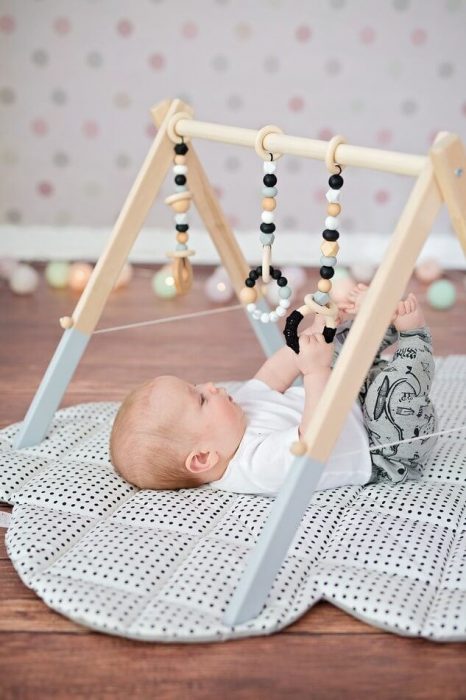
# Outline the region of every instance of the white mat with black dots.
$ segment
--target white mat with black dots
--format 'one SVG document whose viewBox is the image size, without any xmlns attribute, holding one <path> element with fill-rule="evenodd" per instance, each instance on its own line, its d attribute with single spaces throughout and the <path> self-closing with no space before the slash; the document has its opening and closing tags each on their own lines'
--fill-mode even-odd
<svg viewBox="0 0 466 700">
<path fill-rule="evenodd" d="M 273 500 L 267 497 L 230 494 L 208 489 L 156 492 L 136 490 L 112 471 L 107 449 L 109 433 L 118 403 L 88 403 L 57 411 L 49 436 L 40 445 L 15 452 L 11 446 L 19 424 L 0 431 L 0 498 L 14 505 L 7 541 L 8 554 L 25 585 L 33 589 L 50 607 L 79 623 L 99 631 L 147 641 L 178 642 L 202 642 L 274 633 L 296 620 L 322 598 L 364 621 L 397 634 L 443 641 L 466 640 L 466 432 L 453 432 L 440 438 L 419 482 L 410 482 L 394 487 L 383 484 L 315 492 L 271 591 L 263 612 L 254 620 L 231 629 L 222 625 L 222 614 L 239 579 L 246 556 L 261 531 Z M 442 430 L 466 424 L 466 356 L 453 356 L 438 360 L 433 392 Z M 239 383 L 224 383 L 232 394 Z"/>
</svg>

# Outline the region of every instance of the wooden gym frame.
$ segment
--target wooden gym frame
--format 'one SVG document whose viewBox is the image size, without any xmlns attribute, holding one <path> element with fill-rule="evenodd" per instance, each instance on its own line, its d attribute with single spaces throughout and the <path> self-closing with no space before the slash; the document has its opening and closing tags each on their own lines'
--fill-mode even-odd
<svg viewBox="0 0 466 700">
<path fill-rule="evenodd" d="M 336 147 L 335 161 L 344 166 L 362 167 L 416 177 L 415 183 L 382 261 L 368 290 L 365 303 L 355 320 L 324 392 L 304 435 L 307 453 L 294 459 L 288 478 L 273 503 L 269 517 L 239 576 L 239 583 L 227 607 L 223 622 L 229 626 L 244 623 L 260 613 L 346 418 L 373 360 L 397 302 L 403 294 L 420 252 L 442 203 L 446 203 L 453 227 L 466 255 L 466 155 L 462 141 L 455 133 L 440 132 L 426 157 L 341 144 Z M 15 443 L 17 449 L 41 443 L 99 319 L 108 297 L 173 161 L 173 137 L 200 138 L 254 148 L 258 131 L 193 120 L 193 109 L 178 99 L 163 101 L 150 111 L 158 131 L 115 224 L 113 231 L 71 316 L 61 323 L 66 329 L 24 419 Z M 238 298 L 249 269 L 192 146 L 187 155 L 190 189 L 195 204 L 229 275 Z M 262 144 L 266 151 L 325 160 L 328 143 L 321 141 L 269 132 Z M 266 354 L 270 355 L 284 343 L 275 324 L 263 324 L 250 320 Z M 257 306 L 269 310 L 263 298 Z"/>
</svg>

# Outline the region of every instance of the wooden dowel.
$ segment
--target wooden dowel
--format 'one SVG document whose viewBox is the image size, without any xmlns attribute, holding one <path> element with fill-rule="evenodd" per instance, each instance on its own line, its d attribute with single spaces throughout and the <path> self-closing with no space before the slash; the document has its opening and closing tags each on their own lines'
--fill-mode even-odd
<svg viewBox="0 0 466 700">
<path fill-rule="evenodd" d="M 426 165 L 427 157 L 403 153 L 363 147 L 346 144 L 340 144 L 335 151 L 335 159 L 340 165 L 368 168 L 375 170 L 411 176 L 418 176 Z M 185 119 L 179 119 L 176 125 L 176 132 L 181 136 L 203 139 L 254 148 L 258 131 L 254 130 L 218 124 Z M 300 137 L 271 133 L 264 138 L 264 148 L 268 151 L 300 156 L 324 161 L 329 142 Z"/>
</svg>

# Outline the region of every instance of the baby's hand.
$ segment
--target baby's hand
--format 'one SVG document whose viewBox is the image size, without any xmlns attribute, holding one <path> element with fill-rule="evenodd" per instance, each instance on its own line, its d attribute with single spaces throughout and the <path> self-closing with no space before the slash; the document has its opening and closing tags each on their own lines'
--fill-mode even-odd
<svg viewBox="0 0 466 700">
<path fill-rule="evenodd" d="M 303 334 L 299 337 L 299 353 L 295 359 L 299 370 L 304 375 L 315 373 L 327 368 L 330 368 L 333 357 L 334 343 L 327 343 L 321 333 L 318 333 L 313 335 Z"/>
</svg>

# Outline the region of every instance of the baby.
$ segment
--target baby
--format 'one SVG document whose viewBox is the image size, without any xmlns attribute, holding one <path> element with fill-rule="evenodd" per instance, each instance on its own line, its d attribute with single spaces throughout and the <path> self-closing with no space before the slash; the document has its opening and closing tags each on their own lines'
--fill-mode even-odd
<svg viewBox="0 0 466 700">
<path fill-rule="evenodd" d="M 368 288 L 359 283 L 339 305 L 341 322 L 333 343 L 327 344 L 321 335 L 323 320 L 317 315 L 312 326 L 301 333 L 299 355 L 285 345 L 264 363 L 252 380 L 246 381 L 231 397 L 225 389 L 210 382 L 194 385 L 175 376 L 160 376 L 133 390 L 124 400 L 115 418 L 110 439 L 111 462 L 122 477 L 140 488 L 177 489 L 203 486 L 241 493 L 275 494 L 279 490 L 294 459 L 289 448 L 303 433 L 316 406 L 352 323 L 351 318 L 359 309 Z M 415 296 L 411 294 L 399 303 L 379 351 L 348 416 L 319 482 L 318 489 L 382 481 L 393 483 L 419 478 L 422 464 L 437 439 L 428 435 L 436 430 L 436 416 L 429 394 L 434 368 L 430 334 Z M 380 353 L 398 339 L 398 347 L 390 362 L 381 358 Z M 291 386 L 301 373 L 304 386 Z M 423 435 L 427 436 L 413 442 L 398 443 Z M 394 442 L 399 444 L 376 448 Z"/>
</svg>

